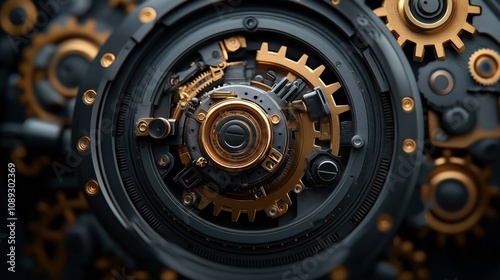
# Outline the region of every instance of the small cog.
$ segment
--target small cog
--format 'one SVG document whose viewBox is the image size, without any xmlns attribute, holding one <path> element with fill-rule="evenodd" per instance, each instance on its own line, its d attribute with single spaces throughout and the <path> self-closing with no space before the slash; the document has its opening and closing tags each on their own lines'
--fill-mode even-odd
<svg viewBox="0 0 500 280">
<path fill-rule="evenodd" d="M 446 60 L 445 46 L 451 44 L 457 52 L 462 53 L 465 49 L 465 45 L 459 37 L 463 31 L 473 35 L 476 31 L 475 27 L 467 21 L 468 17 L 472 15 L 477 15 L 481 13 L 481 7 L 470 5 L 468 1 L 440 0 L 430 1 L 418 0 L 414 1 L 406 0 L 385 0 L 381 7 L 375 10 L 376 15 L 380 17 L 386 18 L 387 27 L 397 38 L 399 44 L 403 47 L 409 42 L 415 43 L 414 56 L 414 60 L 419 62 L 423 61 L 426 47 L 433 47 L 436 55 L 439 60 Z"/>
<path fill-rule="evenodd" d="M 492 86 L 496 84 L 500 81 L 500 54 L 494 50 L 485 48 L 478 50 L 472 54 L 469 60 L 469 71 L 473 79 L 479 84 L 485 86 Z"/>
</svg>

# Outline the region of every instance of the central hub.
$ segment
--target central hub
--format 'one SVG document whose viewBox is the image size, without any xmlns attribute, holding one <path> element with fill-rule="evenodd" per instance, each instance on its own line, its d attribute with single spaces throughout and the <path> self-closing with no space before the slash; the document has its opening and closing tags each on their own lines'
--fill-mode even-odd
<svg viewBox="0 0 500 280">
<path fill-rule="evenodd" d="M 225 149 L 230 152 L 236 152 L 240 151 L 248 145 L 249 141 L 249 137 L 251 134 L 251 130 L 255 133 L 255 127 L 252 123 L 248 124 L 244 122 L 237 120 L 231 120 L 223 124 L 219 132 L 219 142 L 221 146 Z"/>
<path fill-rule="evenodd" d="M 230 171 L 239 171 L 251 168 L 263 161 L 270 149 L 273 137 L 273 128 L 270 119 L 263 109 L 252 101 L 236 98 L 228 98 L 212 106 L 206 114 L 206 118 L 200 126 L 200 145 L 207 156 L 208 161 L 223 169 Z"/>
</svg>

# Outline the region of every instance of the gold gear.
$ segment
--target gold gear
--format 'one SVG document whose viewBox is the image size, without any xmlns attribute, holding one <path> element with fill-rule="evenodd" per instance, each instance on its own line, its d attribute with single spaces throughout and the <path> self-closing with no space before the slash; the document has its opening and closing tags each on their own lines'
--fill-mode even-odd
<svg viewBox="0 0 500 280">
<path fill-rule="evenodd" d="M 443 157 L 435 160 L 436 167 L 429 174 L 429 183 L 422 186 L 421 191 L 421 195 L 423 200 L 432 206 L 425 213 L 425 218 L 427 222 L 427 227 L 423 229 L 422 234 L 426 235 L 432 230 L 437 233 L 437 241 L 438 245 L 443 245 L 446 243 L 448 236 L 454 236 L 458 245 L 463 246 L 466 242 L 466 233 L 470 231 L 475 235 L 479 237 L 484 234 L 484 229 L 480 226 L 480 221 L 483 216 L 490 218 L 495 218 L 498 214 L 496 210 L 490 206 L 490 201 L 493 196 L 498 196 L 499 194 L 497 187 L 488 185 L 488 179 L 490 175 L 490 170 L 481 169 L 473 164 L 471 156 L 467 156 L 464 158 L 453 157 L 451 150 L 443 150 Z M 468 200 L 462 208 L 456 211 L 451 212 L 439 206 L 436 200 L 436 192 L 437 188 L 441 183 L 451 179 L 459 182 L 464 186 L 467 191 Z"/>
<path fill-rule="evenodd" d="M 319 148 L 315 143 L 316 139 L 320 139 L 322 134 L 315 127 L 315 122 L 320 121 L 311 119 L 307 113 L 292 110 L 293 119 L 289 124 L 296 133 L 296 140 L 292 148 L 293 152 L 281 176 L 267 186 L 261 187 L 265 191 L 240 196 L 233 194 L 227 196 L 216 192 L 207 186 L 201 185 L 195 190 L 200 197 L 197 207 L 201 210 L 213 202 L 214 208 L 213 215 L 218 216 L 221 211 L 231 212 L 233 223 L 237 221 L 242 213 L 247 213 L 250 222 L 254 222 L 257 211 L 264 211 L 270 218 L 275 218 L 285 214 L 292 202 L 289 193 L 293 191 L 298 194 L 306 187 L 301 180 L 307 167 L 305 158 L 315 150 Z M 283 45 L 278 52 L 271 52 L 268 48 L 268 43 L 264 42 L 257 54 L 256 60 L 259 65 L 274 66 L 289 72 L 287 76 L 291 81 L 300 76 L 312 89 L 316 86 L 321 86 L 327 97 L 331 110 L 331 147 L 334 154 L 338 154 L 340 146 L 340 128 L 339 115 L 350 110 L 349 105 L 337 105 L 332 95 L 342 87 L 337 83 L 326 85 L 320 77 L 326 67 L 322 65 L 313 70 L 307 66 L 308 55 L 303 55 L 297 62 L 286 57 L 287 48 Z"/>
<path fill-rule="evenodd" d="M 385 0 L 381 7 L 374 11 L 377 16 L 386 18 L 387 27 L 396 37 L 400 46 L 404 47 L 407 42 L 415 43 L 414 60 L 420 62 L 423 60 L 425 53 L 425 47 L 433 47 L 436 55 L 439 60 L 445 60 L 446 56 L 444 47 L 450 43 L 461 54 L 465 49 L 465 45 L 459 37 L 463 31 L 473 34 L 477 31 L 467 20 L 470 15 L 477 15 L 481 13 L 481 7 L 470 5 L 468 0 L 446 0 L 447 4 L 445 13 L 443 17 L 434 23 L 424 23 L 420 21 L 413 15 L 409 4 L 409 0 Z"/>
<path fill-rule="evenodd" d="M 76 222 L 77 212 L 88 210 L 88 205 L 83 193 L 79 192 L 77 198 L 70 198 L 63 192 L 57 192 L 55 195 L 56 202 L 53 204 L 45 202 L 39 202 L 37 205 L 37 210 L 40 214 L 40 221 L 28 223 L 28 228 L 34 235 L 30 243 L 25 247 L 26 252 L 34 258 L 37 266 L 36 272 L 47 275 L 52 279 L 58 279 L 66 261 L 66 254 L 64 242 L 64 235 L 66 230 Z M 51 248 L 54 252 L 48 252 L 46 248 Z"/>
<path fill-rule="evenodd" d="M 472 54 L 469 60 L 469 71 L 474 80 L 479 84 L 485 86 L 492 86 L 500 81 L 500 54 L 494 50 L 485 48 L 478 50 Z M 484 63 L 489 63 L 490 70 L 484 70 L 479 67 Z"/>
<path fill-rule="evenodd" d="M 44 79 L 48 80 L 51 85 L 65 101 L 76 96 L 77 92 L 77 88 L 67 88 L 62 85 L 57 78 L 55 72 L 57 64 L 65 55 L 73 54 L 77 54 L 81 55 L 90 61 L 97 55 L 99 49 L 108 37 L 109 32 L 97 32 L 96 27 L 96 21 L 92 20 L 88 20 L 85 24 L 79 25 L 75 17 L 70 17 L 63 26 L 56 23 L 51 25 L 46 33 L 37 34 L 32 41 L 32 45 L 25 50 L 23 62 L 19 65 L 19 71 L 21 75 L 21 79 L 17 85 L 21 92 L 20 100 L 27 106 L 27 111 L 28 115 L 39 117 L 41 119 L 51 121 L 64 121 L 69 122 L 69 120 L 63 120 L 58 116 L 44 109 L 39 103 L 35 95 L 35 84 L 39 81 Z M 35 61 L 37 54 L 41 51 L 43 47 L 50 44 L 54 44 L 59 46 L 58 50 L 52 57 L 47 69 L 40 69 L 35 67 Z"/>
<path fill-rule="evenodd" d="M 397 271 L 399 280 L 424 280 L 429 279 L 429 272 L 425 266 L 426 259 L 427 257 L 424 251 L 415 249 L 414 245 L 411 241 L 403 240 L 400 236 L 396 236 L 393 240 L 391 248 L 387 259 L 388 263 L 392 265 Z"/>
<path fill-rule="evenodd" d="M 9 34 L 16 35 L 23 35 L 31 31 L 37 21 L 37 9 L 35 5 L 32 1 L 28 0 L 9 0 L 4 3 L 1 7 L 0 14 L 0 25 L 5 32 Z M 21 8 L 26 14 L 26 19 L 21 23 L 17 24 L 13 23 L 10 19 L 10 13 L 17 8 Z"/>
</svg>

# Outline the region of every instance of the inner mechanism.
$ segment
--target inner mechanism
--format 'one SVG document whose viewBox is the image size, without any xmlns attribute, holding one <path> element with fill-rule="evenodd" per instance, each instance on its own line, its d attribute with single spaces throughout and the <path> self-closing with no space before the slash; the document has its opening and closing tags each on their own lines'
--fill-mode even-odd
<svg viewBox="0 0 500 280">
<path fill-rule="evenodd" d="M 184 206 L 193 208 L 216 215 L 229 211 L 231 221 L 236 223 L 245 212 L 250 222 L 254 222 L 259 217 L 278 218 L 290 212 L 290 217 L 297 215 L 296 210 L 291 211 L 294 199 L 290 193 L 297 195 L 307 189 L 324 188 L 333 191 L 341 177 L 349 152 L 341 147 L 341 118 L 345 119 L 345 125 L 349 127 L 351 116 L 343 114 L 350 110 L 345 97 L 341 98 L 341 84 L 334 82 L 326 84 L 321 77 L 327 70 L 326 66 L 318 63 L 319 59 L 314 57 L 315 69 L 308 66 L 309 54 L 300 54 L 296 47 L 290 52 L 298 61 L 287 57 L 288 47 L 268 42 L 252 42 L 252 46 L 261 46 L 257 49 L 247 48 L 247 39 L 241 36 L 234 36 L 200 49 L 197 58 L 170 75 L 167 93 L 170 98 L 170 115 L 160 118 L 139 118 L 135 125 L 135 136 L 162 139 L 179 144 L 168 158 L 179 158 L 178 172 L 173 180 L 182 192 L 179 198 Z M 329 70 L 328 79 L 333 80 L 334 74 Z M 169 161 L 166 165 L 175 166 L 175 161 Z"/>
</svg>

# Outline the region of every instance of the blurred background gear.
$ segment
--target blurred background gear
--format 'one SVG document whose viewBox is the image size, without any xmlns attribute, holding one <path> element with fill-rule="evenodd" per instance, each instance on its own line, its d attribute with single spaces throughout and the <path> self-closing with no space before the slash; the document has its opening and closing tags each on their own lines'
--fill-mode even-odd
<svg viewBox="0 0 500 280">
<path fill-rule="evenodd" d="M 268 279 L 270 268 L 281 265 L 283 273 L 273 275 L 282 279 L 500 279 L 500 74 L 500 6 L 496 0 L 360 0 L 284 2 L 239 0 L 204 1 L 82 0 L 0 0 L 0 146 L 3 166 L 12 161 L 16 167 L 16 274 L 0 274 L 0 279 L 51 279 L 162 280 L 211 279 L 229 263 L 240 280 L 260 271 L 259 279 Z M 114 181 L 107 155 L 89 165 L 97 150 L 104 153 L 117 150 L 118 175 L 125 183 L 108 185 L 97 176 Z M 140 213 L 123 228 L 103 210 L 109 206 L 121 213 Z M 201 266 L 178 252 L 185 247 L 201 259 Z M 159 238 L 173 239 L 164 256 Z M 211 37 L 213 30 L 231 27 L 232 32 Z M 90 121 L 101 124 L 97 130 L 81 124 Z M 0 248 L 3 256 L 6 243 L 0 230 Z M 106 131 L 117 133 L 109 146 Z M 335 210 L 325 216 L 326 206 L 335 204 Z M 354 245 L 341 241 L 361 237 Z M 140 239 L 127 235 L 133 231 L 139 232 Z M 89 88 L 89 80 L 101 85 Z M 409 86 L 395 91 L 396 84 Z M 204 27 L 211 30 L 195 36 Z M 132 203 L 122 207 L 127 196 Z M 389 208 L 379 212 L 381 203 Z M 242 234 L 230 241 L 232 233 Z M 98 115 L 88 113 L 98 107 Z"/>
</svg>

